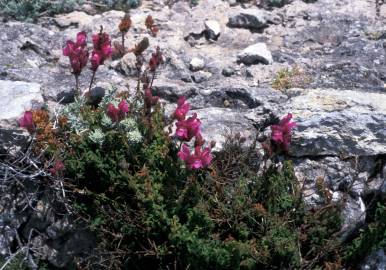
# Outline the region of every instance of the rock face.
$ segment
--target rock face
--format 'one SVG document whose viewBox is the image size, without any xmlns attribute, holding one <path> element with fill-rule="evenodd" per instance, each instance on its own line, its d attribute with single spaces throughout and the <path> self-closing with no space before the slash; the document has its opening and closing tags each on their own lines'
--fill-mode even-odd
<svg viewBox="0 0 386 270">
<path fill-rule="evenodd" d="M 7 151 L 13 154 L 14 153 L 26 145 L 29 139 L 26 132 L 25 132 L 19 128 L 17 120 L 21 117 L 26 110 L 30 110 L 34 108 L 40 108 L 43 102 L 43 98 L 40 84 L 36 83 L 31 83 L 19 81 L 12 81 L 0 80 L 0 152 Z"/>
<path fill-rule="evenodd" d="M 344 155 L 373 156 L 386 154 L 386 131 L 385 127 L 386 119 L 386 95 L 381 93 L 368 93 L 352 90 L 316 89 L 309 89 L 305 90 L 293 89 L 288 93 L 292 96 L 288 102 L 288 111 L 292 111 L 296 117 L 298 128 L 294 138 L 295 143 L 291 153 L 296 156 L 335 155 L 335 156 Z"/>
<path fill-rule="evenodd" d="M 3 126 L 7 125 L 16 126 L 16 121 L 26 110 L 30 110 L 43 102 L 40 84 L 34 83 L 30 83 L 18 81 L 8 81 L 0 80 L 0 108 L 2 108 L 0 111 L 0 124 Z"/>
<path fill-rule="evenodd" d="M 268 49 L 265 43 L 257 43 L 246 48 L 241 52 L 237 55 L 237 57 L 238 61 L 247 65 L 257 64 L 259 63 L 266 64 L 270 64 L 273 62 L 271 53 Z"/>
</svg>

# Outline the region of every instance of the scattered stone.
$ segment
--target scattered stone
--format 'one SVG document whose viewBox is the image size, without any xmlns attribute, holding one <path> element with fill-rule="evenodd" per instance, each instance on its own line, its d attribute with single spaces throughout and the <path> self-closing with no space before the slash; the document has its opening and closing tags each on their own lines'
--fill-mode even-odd
<svg viewBox="0 0 386 270">
<path fill-rule="evenodd" d="M 89 91 L 85 93 L 85 95 L 87 99 L 87 104 L 97 107 L 102 100 L 105 95 L 106 91 L 104 88 L 100 87 L 94 87 Z"/>
<path fill-rule="evenodd" d="M 205 28 L 205 33 L 204 31 L 205 36 L 208 40 L 212 40 L 216 41 L 220 35 L 221 30 L 219 22 L 218 22 L 214 20 L 208 20 L 204 22 Z"/>
<path fill-rule="evenodd" d="M 73 25 L 79 27 L 83 26 L 88 25 L 92 22 L 93 18 L 93 16 L 91 16 L 84 12 L 80 11 L 75 11 L 68 14 L 63 15 L 59 15 L 54 19 L 58 26 L 63 28 L 68 27 Z"/>
<path fill-rule="evenodd" d="M 238 14 L 230 17 L 228 22 L 228 26 L 230 27 L 239 28 L 244 28 L 252 30 L 261 30 L 267 27 L 268 25 L 268 16 L 266 12 L 262 10 L 256 9 L 247 9 L 242 11 Z"/>
<path fill-rule="evenodd" d="M 209 80 L 209 79 L 212 75 L 211 73 L 203 71 L 199 71 L 195 73 L 192 76 L 193 81 L 196 83 L 201 83 L 205 81 Z"/>
<path fill-rule="evenodd" d="M 194 57 L 191 61 L 189 67 L 191 71 L 197 71 L 202 70 L 205 66 L 204 60 L 200 58 Z"/>
<path fill-rule="evenodd" d="M 248 65 L 256 64 L 260 63 L 265 64 L 269 64 L 273 63 L 273 61 L 271 53 L 268 49 L 265 43 L 257 43 L 255 44 L 250 46 L 245 49 L 237 55 L 238 62 Z"/>
<path fill-rule="evenodd" d="M 226 77 L 229 77 L 235 74 L 235 70 L 231 67 L 225 67 L 222 71 L 222 75 Z"/>
<path fill-rule="evenodd" d="M 192 77 L 189 73 L 185 72 L 181 74 L 181 80 L 185 82 L 189 82 L 188 83 L 192 82 Z"/>
<path fill-rule="evenodd" d="M 136 76 L 138 71 L 137 72 L 136 63 L 136 56 L 132 53 L 127 53 L 119 60 L 118 60 L 111 62 L 110 66 L 115 70 L 124 75 L 129 76 Z"/>
</svg>

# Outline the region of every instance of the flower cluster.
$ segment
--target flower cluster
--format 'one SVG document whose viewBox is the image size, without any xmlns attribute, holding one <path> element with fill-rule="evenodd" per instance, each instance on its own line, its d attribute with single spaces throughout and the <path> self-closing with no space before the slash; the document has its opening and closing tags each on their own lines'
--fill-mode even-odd
<svg viewBox="0 0 386 270">
<path fill-rule="evenodd" d="M 179 120 L 176 124 L 177 127 L 176 132 L 176 136 L 179 140 L 184 141 L 189 141 L 194 137 L 199 134 L 200 134 L 201 121 L 197 118 L 197 114 L 195 113 L 190 117 L 185 120 Z"/>
<path fill-rule="evenodd" d="M 126 101 L 127 100 L 122 100 L 119 104 L 117 109 L 113 104 L 109 103 L 107 106 L 107 110 L 106 113 L 110 118 L 112 122 L 117 123 L 124 119 L 129 111 L 129 107 Z"/>
<path fill-rule="evenodd" d="M 23 115 L 18 121 L 20 127 L 27 129 L 27 130 L 31 135 L 35 130 L 35 125 L 33 121 L 33 115 L 32 111 L 25 111 Z"/>
<path fill-rule="evenodd" d="M 153 72 L 155 72 L 158 66 L 163 63 L 163 59 L 162 52 L 161 52 L 159 47 L 157 47 L 155 53 L 152 53 L 152 56 L 149 62 L 149 69 Z"/>
<path fill-rule="evenodd" d="M 106 59 L 111 56 L 112 53 L 111 42 L 109 35 L 107 33 L 103 32 L 102 33 L 103 29 L 101 29 L 100 33 L 92 35 L 93 47 L 93 49 L 91 57 L 91 69 L 95 72 L 98 68 L 99 66 L 103 64 Z"/>
<path fill-rule="evenodd" d="M 131 27 L 132 23 L 131 18 L 129 13 L 126 13 L 122 19 L 118 27 L 120 32 L 123 34 L 127 33 Z"/>
<path fill-rule="evenodd" d="M 159 99 L 159 97 L 157 96 L 153 96 L 153 95 L 150 88 L 146 88 L 148 89 L 145 89 L 145 95 L 144 97 L 145 105 L 149 108 L 156 105 Z"/>
<path fill-rule="evenodd" d="M 79 76 L 80 75 L 82 70 L 87 64 L 89 53 L 87 47 L 87 34 L 83 31 L 78 33 L 76 38 L 76 42 L 69 40 L 66 42 L 66 46 L 63 50 L 63 55 L 69 57 L 72 70 L 72 72 L 75 76 Z"/>
<path fill-rule="evenodd" d="M 89 52 L 87 48 L 87 34 L 82 31 L 77 34 L 76 41 L 68 40 L 66 43 L 66 47 L 63 48 L 63 55 L 69 57 L 72 70 L 76 80 L 76 89 L 79 90 L 79 83 L 78 78 L 81 72 L 86 65 L 89 57 Z M 94 72 L 90 84 L 90 91 L 94 79 L 95 73 L 99 66 L 103 64 L 106 59 L 112 55 L 111 41 L 108 34 L 102 32 L 103 28 L 101 27 L 101 32 L 92 36 L 93 45 L 94 47 L 92 52 L 90 61 L 91 63 L 91 68 Z"/>
<path fill-rule="evenodd" d="M 183 96 L 182 96 L 178 99 L 177 103 L 177 107 L 174 113 L 174 118 L 180 121 L 185 119 L 187 113 L 190 109 L 190 104 L 186 102 L 186 98 Z"/>
<path fill-rule="evenodd" d="M 192 154 L 189 148 L 186 144 L 183 144 L 181 149 L 178 154 L 179 158 L 184 161 L 188 169 L 193 170 L 197 170 L 202 168 L 207 167 L 210 165 L 213 158 L 211 154 L 211 150 L 210 147 L 206 147 L 202 152 L 201 146 L 197 146 L 194 148 L 194 152 Z"/>
<path fill-rule="evenodd" d="M 291 122 L 292 117 L 292 113 L 288 113 L 285 117 L 280 120 L 278 124 L 272 125 L 271 126 L 271 143 L 265 143 L 264 142 L 263 147 L 268 154 L 271 156 L 274 150 L 279 151 L 288 152 L 289 146 L 291 142 L 292 134 L 292 129 L 296 127 L 298 125 L 294 122 Z M 273 150 L 271 146 L 273 144 L 274 148 Z"/>
<path fill-rule="evenodd" d="M 152 34 L 152 35 L 156 36 L 159 30 L 158 26 L 156 25 L 152 16 L 150 15 L 148 15 L 145 21 L 145 25 L 147 28 Z"/>
<path fill-rule="evenodd" d="M 49 171 L 53 176 L 57 176 L 61 174 L 65 169 L 65 166 L 61 160 L 56 160 L 53 166 L 49 170 Z"/>
<path fill-rule="evenodd" d="M 288 151 L 289 145 L 291 141 L 291 130 L 297 126 L 295 122 L 291 122 L 292 116 L 290 113 L 282 119 L 280 121 L 278 125 L 272 125 L 271 127 L 272 135 L 272 139 L 282 150 L 287 151 Z"/>
<path fill-rule="evenodd" d="M 186 115 L 190 109 L 190 104 L 186 102 L 186 98 L 182 96 L 179 99 L 177 103 L 177 107 L 173 115 L 174 119 L 177 119 L 176 126 L 176 130 L 175 135 L 180 141 L 187 142 L 191 141 L 191 139 L 195 137 L 194 150 L 192 154 L 187 144 L 183 144 L 181 149 L 178 154 L 179 158 L 184 161 L 188 169 L 195 170 L 201 169 L 209 166 L 213 158 L 210 147 L 207 147 L 202 150 L 202 148 L 205 142 L 200 132 L 201 126 L 201 121 L 197 118 L 197 114 L 195 113 L 190 117 L 186 119 Z"/>
</svg>

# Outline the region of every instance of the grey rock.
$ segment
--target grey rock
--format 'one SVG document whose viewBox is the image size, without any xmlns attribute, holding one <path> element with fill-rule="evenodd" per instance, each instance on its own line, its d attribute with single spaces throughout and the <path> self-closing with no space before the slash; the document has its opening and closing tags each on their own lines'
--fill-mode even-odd
<svg viewBox="0 0 386 270">
<path fill-rule="evenodd" d="M 212 75 L 211 73 L 203 71 L 199 71 L 195 73 L 192 76 L 193 81 L 196 83 L 201 83 L 209 80 Z"/>
<path fill-rule="evenodd" d="M 349 196 L 345 196 L 342 192 L 334 192 L 332 196 L 333 198 L 333 202 L 339 203 L 344 202 L 343 208 L 341 213 L 341 217 L 343 222 L 342 227 L 340 233 L 340 238 L 344 241 L 350 237 L 354 233 L 365 223 L 366 215 L 366 208 L 364 203 L 361 197 L 355 199 Z"/>
<path fill-rule="evenodd" d="M 360 269 L 363 270 L 385 270 L 386 268 L 386 256 L 385 251 L 384 249 L 380 249 L 369 255 L 369 256 L 365 258 L 364 262 L 360 265 Z"/>
<path fill-rule="evenodd" d="M 214 41 L 218 39 L 220 35 L 221 31 L 220 25 L 218 21 L 212 20 L 208 20 L 204 22 L 205 27 L 205 31 L 204 33 L 206 38 L 210 40 L 214 40 Z"/>
<path fill-rule="evenodd" d="M 0 126 L 16 126 L 16 121 L 26 110 L 30 110 L 37 107 L 43 103 L 43 98 L 40 84 L 17 81 L 8 81 L 0 80 L 0 108 L 2 108 L 0 111 Z"/>
<path fill-rule="evenodd" d="M 71 26 L 83 27 L 90 24 L 93 20 L 93 16 L 91 16 L 84 12 L 80 11 L 75 11 L 68 14 L 56 16 L 54 20 L 57 24 L 58 25 L 63 28 Z"/>
<path fill-rule="evenodd" d="M 269 64 L 273 63 L 272 55 L 270 51 L 268 49 L 265 43 L 257 43 L 255 44 L 250 46 L 246 48 L 237 55 L 237 61 L 247 65 L 257 64 L 260 63 L 265 64 Z"/>
<path fill-rule="evenodd" d="M 225 67 L 222 71 L 222 75 L 226 76 L 224 77 L 229 77 L 235 74 L 235 70 L 231 67 Z"/>
<path fill-rule="evenodd" d="M 246 9 L 248 10 L 243 10 L 238 14 L 234 15 L 229 18 L 228 25 L 230 27 L 240 28 L 244 28 L 254 30 L 260 30 L 268 26 L 268 16 L 266 12 L 262 10 L 256 9 Z"/>
<path fill-rule="evenodd" d="M 192 78 L 190 74 L 191 73 L 183 72 L 181 75 L 181 80 L 185 82 L 189 82 L 188 83 L 192 82 Z"/>
<path fill-rule="evenodd" d="M 121 60 L 117 60 L 115 65 L 112 66 L 112 68 L 121 73 L 127 76 L 136 76 L 138 72 L 136 66 L 136 56 L 132 53 L 128 53 L 124 55 Z"/>
<path fill-rule="evenodd" d="M 202 70 L 205 66 L 205 64 L 204 60 L 200 58 L 194 57 L 190 62 L 189 67 L 191 71 L 197 71 Z"/>
<path fill-rule="evenodd" d="M 203 108 L 205 109 L 193 110 L 192 109 L 192 113 L 197 113 L 202 123 L 202 135 L 208 143 L 213 140 L 217 143 L 213 151 L 217 151 L 221 149 L 228 135 L 234 135 L 240 131 L 241 136 L 245 137 L 249 143 L 253 140 L 253 136 L 256 134 L 256 130 L 253 125 L 252 122 L 247 119 L 241 115 L 235 112 L 230 109 L 222 108 Z"/>
<path fill-rule="evenodd" d="M 287 104 L 286 111 L 294 114 L 298 127 L 293 138 L 293 146 L 290 153 L 295 156 L 346 155 L 351 155 L 372 156 L 381 155 L 386 153 L 386 131 L 383 126 L 386 121 L 386 95 L 378 93 L 367 93 L 350 90 L 318 89 L 311 89 L 305 90 L 293 89 L 289 92 L 292 97 Z"/>
<path fill-rule="evenodd" d="M 43 103 L 43 98 L 40 84 L 17 81 L 10 81 L 0 80 L 0 149 L 14 155 L 22 148 L 26 146 L 30 138 L 24 129 L 19 128 L 17 120 L 22 116 L 24 112 L 28 110 L 40 108 Z"/>
</svg>

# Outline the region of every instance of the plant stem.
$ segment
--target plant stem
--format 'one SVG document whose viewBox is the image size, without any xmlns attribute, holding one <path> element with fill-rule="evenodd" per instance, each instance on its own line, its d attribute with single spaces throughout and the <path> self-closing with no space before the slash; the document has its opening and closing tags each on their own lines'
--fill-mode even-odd
<svg viewBox="0 0 386 270">
<path fill-rule="evenodd" d="M 151 90 L 155 77 L 155 75 L 156 71 L 154 71 L 152 77 L 152 79 L 150 84 L 150 88 Z"/>
<path fill-rule="evenodd" d="M 89 91 L 91 91 L 91 88 L 95 77 L 96 71 L 97 70 L 93 71 L 93 73 L 90 83 L 89 87 Z"/>
<path fill-rule="evenodd" d="M 79 76 L 77 75 L 75 75 L 76 85 L 76 95 L 79 96 L 80 95 L 79 82 Z"/>
<path fill-rule="evenodd" d="M 125 36 L 124 38 L 125 34 L 126 33 L 122 32 L 122 48 L 125 52 L 125 45 L 124 47 L 125 38 Z"/>
</svg>

